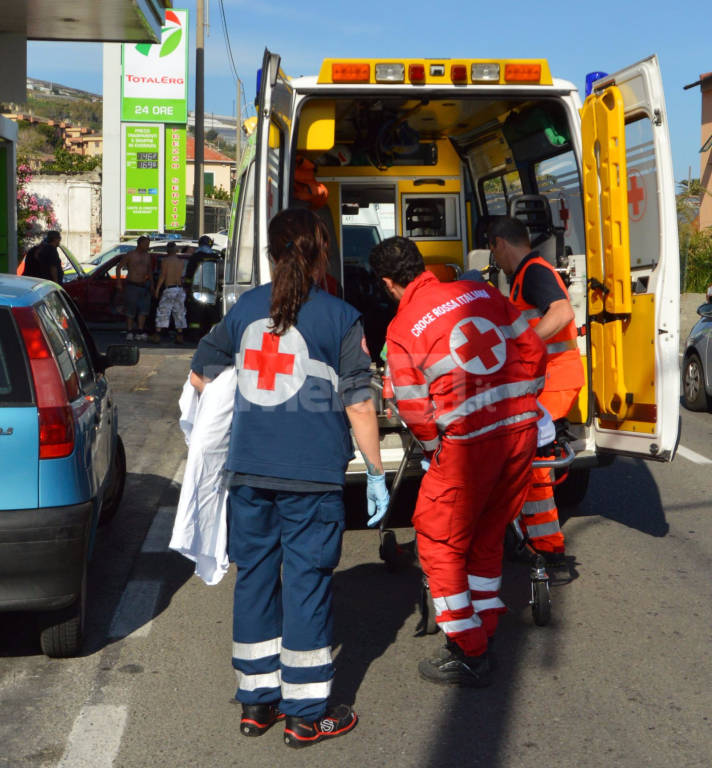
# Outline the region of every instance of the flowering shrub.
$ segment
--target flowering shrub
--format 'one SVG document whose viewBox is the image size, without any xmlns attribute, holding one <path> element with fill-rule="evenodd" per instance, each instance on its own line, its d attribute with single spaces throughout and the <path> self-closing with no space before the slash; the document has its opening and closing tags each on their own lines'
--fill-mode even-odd
<svg viewBox="0 0 712 768">
<path fill-rule="evenodd" d="M 17 186 L 17 224 L 18 258 L 47 230 L 56 229 L 57 221 L 51 202 L 28 191 L 26 187 L 33 177 L 30 167 L 25 162 L 19 162 L 17 168 L 16 182 Z"/>
</svg>

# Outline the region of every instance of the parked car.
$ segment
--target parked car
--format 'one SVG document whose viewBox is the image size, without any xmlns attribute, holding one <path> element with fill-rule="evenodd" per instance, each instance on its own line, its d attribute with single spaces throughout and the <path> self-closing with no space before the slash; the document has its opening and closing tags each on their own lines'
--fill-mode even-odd
<svg viewBox="0 0 712 768">
<path fill-rule="evenodd" d="M 691 330 L 686 341 L 682 365 L 682 396 L 684 405 L 689 409 L 696 411 L 709 410 L 712 403 L 712 303 L 706 303 L 697 308 L 700 319 Z"/>
<path fill-rule="evenodd" d="M 68 284 L 66 288 L 76 303 L 86 323 L 101 323 L 124 322 L 121 303 L 123 294 L 118 288 L 115 271 L 123 254 L 116 254 L 86 274 Z M 204 259 L 196 270 L 191 288 L 187 291 L 186 304 L 188 327 L 198 329 L 203 333 L 220 319 L 222 303 L 223 259 L 217 251 L 213 250 L 210 256 Z M 154 279 L 157 280 L 160 270 L 161 259 L 166 255 L 166 242 L 151 243 L 149 251 L 153 257 Z M 196 248 L 196 242 L 179 240 L 176 244 L 181 257 L 188 261 L 189 256 L 181 252 L 185 246 Z M 154 299 L 147 323 L 147 330 L 153 329 L 156 304 Z"/>
<path fill-rule="evenodd" d="M 50 281 L 0 274 L 0 487 L 0 611 L 29 611 L 39 615 L 41 648 L 50 657 L 74 656 L 81 648 L 87 589 L 87 563 L 90 559 L 97 526 L 110 520 L 116 514 L 123 491 L 126 472 L 125 452 L 117 427 L 117 410 L 105 372 L 112 365 L 135 365 L 139 358 L 137 346 L 113 345 L 101 355 L 67 292 Z"/>
</svg>

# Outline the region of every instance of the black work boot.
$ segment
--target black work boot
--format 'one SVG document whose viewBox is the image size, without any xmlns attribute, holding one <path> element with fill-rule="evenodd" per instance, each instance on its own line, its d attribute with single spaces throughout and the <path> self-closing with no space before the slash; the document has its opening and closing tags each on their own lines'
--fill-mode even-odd
<svg viewBox="0 0 712 768">
<path fill-rule="evenodd" d="M 346 733 L 353 729 L 358 721 L 358 716 L 348 705 L 342 704 L 331 709 L 328 713 L 318 720 L 314 721 L 287 715 L 284 736 L 285 743 L 290 747 L 297 748 L 308 746 L 324 739 L 337 737 Z"/>
<path fill-rule="evenodd" d="M 479 656 L 466 656 L 462 650 L 456 644 L 448 642 L 445 648 L 438 652 L 435 657 L 420 662 L 418 666 L 419 673 L 422 678 L 428 681 L 443 685 L 450 685 L 462 687 L 485 687 L 491 684 L 491 670 L 488 657 L 486 653 Z"/>
<path fill-rule="evenodd" d="M 285 718 L 285 715 L 279 711 L 277 707 L 271 704 L 243 704 L 241 717 L 240 730 L 243 735 L 253 737 L 262 735 L 276 722 Z"/>
</svg>

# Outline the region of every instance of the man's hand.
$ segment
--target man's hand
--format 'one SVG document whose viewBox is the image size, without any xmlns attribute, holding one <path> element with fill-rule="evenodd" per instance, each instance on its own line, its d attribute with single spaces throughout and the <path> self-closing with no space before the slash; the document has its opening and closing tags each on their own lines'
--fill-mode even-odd
<svg viewBox="0 0 712 768">
<path fill-rule="evenodd" d="M 206 385 L 212 380 L 207 377 L 199 374 L 191 370 L 189 379 L 192 386 L 200 393 L 202 393 Z"/>
<path fill-rule="evenodd" d="M 387 512 L 389 501 L 389 495 L 386 485 L 386 478 L 385 473 L 378 475 L 374 475 L 367 473 L 367 507 L 369 519 L 366 526 L 373 528 L 380 522 Z"/>
</svg>

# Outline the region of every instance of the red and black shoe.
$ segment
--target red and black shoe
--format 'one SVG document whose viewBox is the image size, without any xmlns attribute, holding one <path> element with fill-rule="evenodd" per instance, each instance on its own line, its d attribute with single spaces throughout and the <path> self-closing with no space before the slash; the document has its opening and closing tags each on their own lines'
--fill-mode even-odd
<svg viewBox="0 0 712 768">
<path fill-rule="evenodd" d="M 337 706 L 317 721 L 310 721 L 300 717 L 287 716 L 284 735 L 285 742 L 289 747 L 298 748 L 308 746 L 324 739 L 338 737 L 352 730 L 358 722 L 358 716 L 347 704 Z"/>
<path fill-rule="evenodd" d="M 241 733 L 246 736 L 254 737 L 263 735 L 275 722 L 285 719 L 285 715 L 279 711 L 277 707 L 271 704 L 243 704 L 240 728 Z"/>
</svg>

